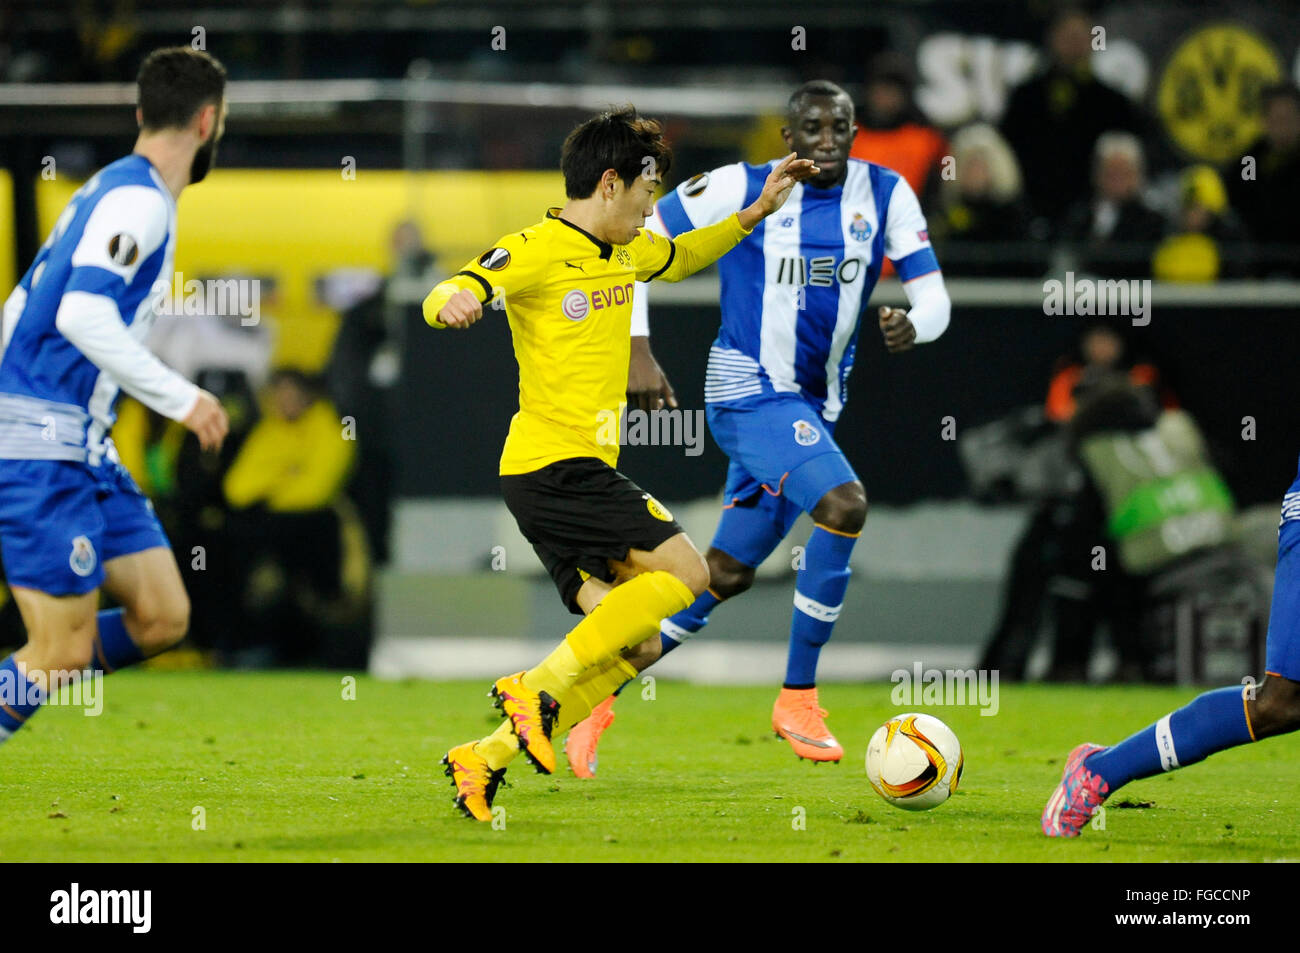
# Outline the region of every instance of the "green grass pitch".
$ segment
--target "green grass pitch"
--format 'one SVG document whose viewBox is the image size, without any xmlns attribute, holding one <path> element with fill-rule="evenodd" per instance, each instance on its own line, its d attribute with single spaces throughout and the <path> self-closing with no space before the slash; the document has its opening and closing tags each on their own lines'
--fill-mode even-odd
<svg viewBox="0 0 1300 953">
<path fill-rule="evenodd" d="M 450 785 L 437 762 L 448 747 L 493 727 L 485 684 L 356 680 L 354 700 L 346 700 L 340 674 L 139 671 L 116 675 L 102 683 L 104 708 L 97 718 L 72 707 L 48 707 L 0 750 L 0 861 L 1127 861 L 1272 860 L 1300 858 L 1300 833 L 1293 822 L 1300 771 L 1295 737 L 1222 753 L 1203 765 L 1130 785 L 1109 803 L 1104 825 L 1071 842 L 1049 841 L 1038 832 L 1038 816 L 1071 745 L 1083 740 L 1114 741 L 1193 697 L 1192 689 L 1002 687 L 999 714 L 985 718 L 977 708 L 927 708 L 954 728 L 964 745 L 967 769 L 959 793 L 936 810 L 903 813 L 878 799 L 864 778 L 864 748 L 873 729 L 895 712 L 888 684 L 825 686 L 821 695 L 847 756 L 840 766 L 802 763 L 767 730 L 774 687 L 714 688 L 659 681 L 650 701 L 636 685 L 619 700 L 617 721 L 602 743 L 599 779 L 538 776 L 521 758 L 510 771 L 496 803 L 505 809 L 503 829 L 470 822 L 452 810 Z"/>
</svg>

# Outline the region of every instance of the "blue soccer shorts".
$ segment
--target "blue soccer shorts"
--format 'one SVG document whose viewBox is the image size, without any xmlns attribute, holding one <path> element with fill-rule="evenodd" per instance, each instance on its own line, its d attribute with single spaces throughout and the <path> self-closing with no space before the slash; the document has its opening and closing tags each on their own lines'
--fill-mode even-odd
<svg viewBox="0 0 1300 953">
<path fill-rule="evenodd" d="M 833 437 L 833 424 L 823 419 L 817 409 L 797 394 L 772 394 L 739 401 L 707 404 L 709 426 L 714 439 L 730 459 L 724 496 L 724 511 L 712 544 L 747 566 L 757 566 L 787 534 L 801 512 L 811 512 L 831 489 L 859 479 Z"/>
<path fill-rule="evenodd" d="M 81 595 L 103 585 L 105 561 L 160 546 L 171 547 L 149 501 L 123 466 L 108 461 L 95 469 L 83 463 L 65 461 L 0 459 L 0 546 L 7 584 L 35 589 L 51 595 Z"/>
<path fill-rule="evenodd" d="M 1278 560 L 1266 648 L 1266 672 L 1300 682 L 1300 478 L 1285 497 L 1279 536 Z"/>
</svg>

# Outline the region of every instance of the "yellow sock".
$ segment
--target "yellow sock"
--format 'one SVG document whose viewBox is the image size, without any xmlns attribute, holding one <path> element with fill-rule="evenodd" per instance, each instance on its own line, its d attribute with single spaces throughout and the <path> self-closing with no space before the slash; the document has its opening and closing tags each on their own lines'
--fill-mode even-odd
<svg viewBox="0 0 1300 953">
<path fill-rule="evenodd" d="M 608 697 L 625 682 L 638 674 L 636 669 L 622 657 L 615 657 L 604 664 L 587 670 L 581 679 L 559 698 L 561 706 L 559 719 L 552 731 L 552 738 L 557 739 L 589 715 L 594 707 Z M 519 753 L 518 741 L 508 721 L 504 721 L 493 733 L 477 743 L 475 749 L 488 763 L 494 771 L 507 767 Z"/>
<path fill-rule="evenodd" d="M 553 737 L 557 738 L 588 716 L 595 707 L 607 698 L 624 683 L 638 674 L 637 670 L 626 660 L 619 655 L 596 668 L 589 669 L 562 699 L 559 717 L 553 731 Z"/>
<path fill-rule="evenodd" d="M 538 665 L 524 674 L 524 680 L 527 687 L 535 691 L 545 691 L 558 700 L 582 675 L 591 666 L 581 663 L 567 640 L 562 642 Z"/>
<path fill-rule="evenodd" d="M 660 621 L 688 607 L 695 599 L 688 586 L 666 571 L 655 571 L 640 574 L 611 590 L 593 611 L 568 633 L 564 642 L 572 652 L 571 657 L 584 670 L 616 656 L 624 649 L 633 647 L 659 631 Z M 578 675 L 568 679 L 556 678 L 554 685 L 562 691 L 576 682 Z M 531 671 L 526 677 L 529 686 L 537 690 L 546 687 L 533 680 Z M 562 674 L 549 668 L 541 677 L 551 677 Z M 564 658 L 567 663 L 571 655 L 565 653 Z M 552 659 L 560 654 L 558 648 Z"/>
<path fill-rule="evenodd" d="M 686 585 L 668 572 L 656 571 L 639 574 L 627 582 L 613 588 L 592 611 L 569 632 L 564 642 L 537 666 L 524 674 L 524 682 L 533 691 L 545 691 L 557 700 L 573 686 L 587 669 L 601 664 L 658 632 L 661 620 L 687 608 L 695 599 Z"/>
<path fill-rule="evenodd" d="M 474 750 L 483 757 L 494 771 L 504 768 L 509 765 L 519 751 L 518 741 L 508 720 L 503 722 L 493 733 L 477 743 Z"/>
</svg>

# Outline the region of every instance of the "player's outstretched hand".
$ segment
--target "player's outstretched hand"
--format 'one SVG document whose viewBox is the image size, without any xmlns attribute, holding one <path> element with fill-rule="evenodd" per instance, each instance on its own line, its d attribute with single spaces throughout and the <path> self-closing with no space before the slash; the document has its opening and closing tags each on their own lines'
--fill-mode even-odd
<svg viewBox="0 0 1300 953">
<path fill-rule="evenodd" d="M 673 388 L 651 351 L 648 337 L 634 336 L 631 340 L 631 348 L 627 392 L 629 406 L 647 412 L 661 409 L 665 407 L 677 408 L 678 404 Z"/>
<path fill-rule="evenodd" d="M 437 317 L 447 328 L 462 329 L 467 328 L 481 318 L 483 314 L 482 304 L 474 293 L 466 289 L 459 289 L 443 306 Z"/>
<path fill-rule="evenodd" d="M 216 397 L 208 391 L 200 389 L 197 401 L 193 409 L 181 423 L 197 435 L 202 450 L 219 451 L 229 430 L 228 415 Z"/>
<path fill-rule="evenodd" d="M 795 184 L 819 173 L 820 169 L 809 159 L 798 159 L 796 153 L 789 153 L 771 171 L 760 194 L 753 204 L 741 213 L 742 224 L 747 228 L 751 228 L 758 220 L 771 214 L 783 206 Z"/>
<path fill-rule="evenodd" d="M 879 310 L 879 324 L 888 349 L 892 354 L 912 349 L 916 338 L 916 329 L 903 309 L 881 306 Z"/>
</svg>

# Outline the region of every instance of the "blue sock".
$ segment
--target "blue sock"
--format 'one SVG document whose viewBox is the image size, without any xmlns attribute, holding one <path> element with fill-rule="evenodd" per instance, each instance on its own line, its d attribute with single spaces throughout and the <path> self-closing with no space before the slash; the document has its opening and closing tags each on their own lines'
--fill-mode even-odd
<svg viewBox="0 0 1300 953">
<path fill-rule="evenodd" d="M 859 534 L 847 535 L 816 524 L 804 553 L 805 561 L 797 576 L 785 687 L 803 689 L 815 686 L 817 665 L 821 647 L 829 640 L 835 622 L 839 616 L 850 576 L 849 559 Z"/>
<path fill-rule="evenodd" d="M 690 606 L 671 617 L 662 621 L 660 630 L 661 656 L 670 652 L 699 631 L 708 624 L 710 613 L 722 600 L 710 589 L 706 589 Z"/>
<path fill-rule="evenodd" d="M 711 589 L 706 589 L 690 606 L 671 617 L 661 621 L 660 637 L 661 649 L 661 658 L 677 647 L 684 641 L 707 625 L 712 609 L 722 601 Z M 614 694 L 618 695 L 628 683 L 624 683 Z"/>
<path fill-rule="evenodd" d="M 1194 764 L 1219 751 L 1255 740 L 1245 710 L 1242 685 L 1235 685 L 1207 692 L 1142 731 L 1107 749 L 1090 756 L 1086 762 L 1088 768 L 1101 776 L 1112 792 L 1130 781 Z"/>
<path fill-rule="evenodd" d="M 97 612 L 97 621 L 98 631 L 95 644 L 93 663 L 107 674 L 143 660 L 144 656 L 129 635 L 123 621 L 123 610 L 119 608 Z"/>
<path fill-rule="evenodd" d="M 44 691 L 32 682 L 20 671 L 14 659 L 12 655 L 0 663 L 0 743 L 6 740 L 25 723 L 40 706 L 44 699 Z"/>
</svg>

